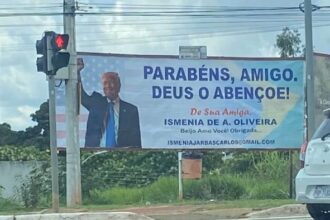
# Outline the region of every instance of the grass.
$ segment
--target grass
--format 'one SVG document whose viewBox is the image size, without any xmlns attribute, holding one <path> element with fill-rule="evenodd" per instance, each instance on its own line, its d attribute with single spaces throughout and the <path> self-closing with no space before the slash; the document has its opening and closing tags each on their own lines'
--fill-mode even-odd
<svg viewBox="0 0 330 220">
<path fill-rule="evenodd" d="M 220 209 L 239 208 L 250 208 L 255 209 L 255 210 L 268 208 L 275 207 L 288 204 L 295 204 L 296 202 L 295 200 L 291 199 L 284 199 L 272 200 L 266 199 L 268 200 L 243 200 L 227 201 L 223 201 L 212 204 L 206 205 L 211 209 Z"/>
<path fill-rule="evenodd" d="M 143 202 L 143 192 L 141 189 L 137 188 L 128 188 L 116 187 L 109 190 L 99 191 L 101 190 L 94 190 L 90 192 L 90 197 L 87 201 L 87 203 L 100 204 L 137 204 L 141 203 L 142 200 Z"/>
</svg>

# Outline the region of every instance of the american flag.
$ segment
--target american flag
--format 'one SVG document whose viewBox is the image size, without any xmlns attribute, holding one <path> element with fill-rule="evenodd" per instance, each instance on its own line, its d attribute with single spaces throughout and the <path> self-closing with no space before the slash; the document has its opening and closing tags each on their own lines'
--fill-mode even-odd
<svg viewBox="0 0 330 220">
<path fill-rule="evenodd" d="M 120 72 L 120 68 L 124 65 L 123 60 L 117 57 L 115 60 L 113 56 L 101 55 L 82 55 L 78 58 L 83 58 L 84 62 L 84 68 L 81 72 L 81 78 L 84 89 L 90 95 L 94 90 L 102 94 L 103 94 L 101 83 L 101 76 L 103 72 L 113 71 Z M 62 84 L 59 80 L 57 83 L 58 87 L 56 87 L 56 113 L 57 147 L 66 147 L 66 134 L 65 99 L 65 88 L 64 81 Z M 79 127 L 79 139 L 80 147 L 84 147 L 84 142 L 88 115 L 88 111 L 80 104 Z M 123 83 L 125 77 L 121 76 L 120 75 L 122 83 Z"/>
</svg>

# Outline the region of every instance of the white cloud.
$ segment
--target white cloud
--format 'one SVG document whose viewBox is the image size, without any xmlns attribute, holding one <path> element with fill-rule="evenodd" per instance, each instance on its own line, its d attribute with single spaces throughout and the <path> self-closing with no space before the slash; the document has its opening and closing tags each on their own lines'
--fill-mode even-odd
<svg viewBox="0 0 330 220">
<path fill-rule="evenodd" d="M 30 114 L 34 113 L 37 109 L 33 106 L 21 106 L 17 107 L 13 106 L 14 107 L 10 107 L 0 108 L 0 115 L 1 119 L 2 119 L 0 123 L 4 123 L 5 122 L 11 125 L 12 130 L 23 130 L 28 127 L 31 126 L 35 125 L 36 123 L 31 120 Z"/>
<path fill-rule="evenodd" d="M 35 107 L 24 105 L 25 106 L 20 106 L 18 109 L 19 112 L 22 113 L 23 116 L 26 117 L 31 117 L 29 116 L 37 110 Z"/>
<path fill-rule="evenodd" d="M 41 38 L 43 31 L 52 29 L 56 23 L 57 17 L 45 16 L 41 17 L 31 16 L 27 17 L 19 16 L 14 16 L 10 17 L 5 17 L 0 19 L 0 24 L 8 27 L 0 27 L 1 34 L 0 39 L 0 83 L 1 87 L 0 94 L 0 123 L 8 122 L 14 130 L 23 130 L 29 126 L 36 124 L 31 119 L 30 114 L 36 111 L 42 102 L 46 101 L 48 94 L 47 83 L 45 74 L 36 72 L 36 57 L 35 44 L 36 40 Z M 17 7 L 28 5 L 29 8 L 36 7 L 47 4 L 43 1 L 14 1 L 10 3 L 17 3 Z M 27 23 L 26 27 L 19 25 Z"/>
</svg>

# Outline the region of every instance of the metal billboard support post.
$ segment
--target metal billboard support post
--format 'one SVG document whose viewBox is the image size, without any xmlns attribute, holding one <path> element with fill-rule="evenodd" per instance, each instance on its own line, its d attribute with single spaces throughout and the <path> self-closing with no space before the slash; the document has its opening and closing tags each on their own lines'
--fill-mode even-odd
<svg viewBox="0 0 330 220">
<path fill-rule="evenodd" d="M 202 59 L 206 59 L 207 57 L 207 47 L 205 46 L 179 46 L 179 59 L 198 59 L 196 60 Z M 183 188 L 182 167 L 182 151 L 178 152 L 178 171 L 179 191 L 179 200 L 182 200 L 183 198 Z"/>
<path fill-rule="evenodd" d="M 292 200 L 293 196 L 293 157 L 292 152 L 293 154 L 292 150 L 289 150 L 289 161 L 290 165 L 289 170 L 289 198 L 291 198 Z"/>
<path fill-rule="evenodd" d="M 67 50 L 70 54 L 70 60 L 68 68 L 68 79 L 66 82 L 66 104 L 65 102 L 66 108 L 66 144 L 67 142 L 66 151 L 66 159 L 67 171 L 66 176 L 67 182 L 66 186 L 67 192 L 67 206 L 72 207 L 76 205 L 81 204 L 82 199 L 81 192 L 81 177 L 80 156 L 78 116 L 78 102 L 77 93 L 78 89 L 77 82 L 77 66 L 76 53 L 75 30 L 75 0 L 64 0 L 64 15 L 63 19 L 64 27 L 64 33 L 69 34 L 70 38 Z"/>
<path fill-rule="evenodd" d="M 179 200 L 181 200 L 183 199 L 183 192 L 182 177 L 182 152 L 178 152 L 178 173 L 179 189 L 179 196 L 178 194 Z"/>
<path fill-rule="evenodd" d="M 54 211 L 54 212 L 58 213 L 59 211 L 59 194 L 58 173 L 58 162 L 57 151 L 56 130 L 56 120 L 55 99 L 55 80 L 53 75 L 49 75 L 48 77 L 49 99 L 49 113 L 50 139 L 51 161 L 51 165 L 52 187 L 52 207 Z"/>
</svg>

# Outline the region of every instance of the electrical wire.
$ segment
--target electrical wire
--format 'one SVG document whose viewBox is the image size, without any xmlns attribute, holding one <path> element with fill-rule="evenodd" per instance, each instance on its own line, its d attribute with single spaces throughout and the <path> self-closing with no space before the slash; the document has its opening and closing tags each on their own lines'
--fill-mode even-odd
<svg viewBox="0 0 330 220">
<path fill-rule="evenodd" d="M 270 26 L 266 29 L 254 30 L 248 29 L 242 30 L 222 31 L 222 30 L 210 32 L 188 33 L 161 35 L 148 36 L 147 41 L 145 36 L 136 37 L 129 37 L 117 39 L 105 38 L 81 39 L 77 41 L 77 45 L 81 47 L 93 48 L 98 47 L 103 47 L 107 45 L 121 45 L 140 44 L 144 44 L 147 42 L 150 44 L 179 40 L 185 39 L 189 37 L 193 37 L 195 39 L 200 39 L 214 37 L 219 37 L 244 35 L 262 33 L 272 32 L 279 31 L 279 28 L 282 28 L 284 26 L 279 25 L 277 26 Z M 17 43 L 16 46 L 25 45 L 30 47 L 25 49 L 17 50 L 13 49 L 13 45 L 7 46 L 2 46 L 2 52 L 10 51 L 14 51 L 21 52 L 28 51 L 28 48 L 35 49 L 33 44 L 21 43 L 22 44 Z M 321 27 L 325 27 L 330 26 L 330 22 L 326 24 L 314 25 L 314 28 Z M 295 29 L 299 29 L 303 28 L 303 25 L 294 26 Z M 90 40 L 94 42 L 93 44 L 90 44 Z"/>
<path fill-rule="evenodd" d="M 101 22 L 85 22 L 77 23 L 77 29 L 86 26 L 110 26 L 110 28 L 115 26 L 126 26 L 135 27 L 136 31 L 138 26 L 142 26 L 140 31 L 150 32 L 156 29 L 149 29 L 156 26 L 161 30 L 156 30 L 159 35 L 147 36 L 148 43 L 154 43 L 181 39 L 185 37 L 194 37 L 194 39 L 207 38 L 217 36 L 229 36 L 246 34 L 263 33 L 277 31 L 286 26 L 302 28 L 303 14 L 299 11 L 299 7 L 232 7 L 218 6 L 160 5 L 130 4 L 121 4 L 122 9 L 127 6 L 130 9 L 134 8 L 135 11 L 118 12 L 114 11 L 90 12 L 78 12 L 77 15 L 110 15 L 126 17 L 152 17 L 150 21 L 126 20 L 109 23 Z M 88 40 L 82 39 L 78 41 L 78 45 L 93 47 L 104 46 L 105 42 L 125 45 L 130 44 L 146 43 L 146 36 L 139 37 L 135 32 L 133 36 L 117 39 L 88 38 Z M 15 12 L 9 13 L 0 13 L 0 17 L 37 16 L 52 16 L 63 15 L 63 12 L 44 12 L 40 13 L 30 12 L 19 13 Z M 41 24 L 0 24 L 0 28 L 22 28 L 39 27 Z M 314 15 L 314 22 L 324 22 L 328 21 L 329 11 L 325 11 Z M 131 30 L 123 30 L 121 31 L 107 31 L 107 34 L 116 34 L 131 33 Z M 86 32 L 76 31 L 84 36 L 89 35 L 94 35 L 101 32 L 94 31 Z M 116 6 L 113 4 L 99 4 L 100 9 L 106 9 Z M 47 27 L 61 27 L 63 24 L 43 24 Z M 328 23 L 319 23 L 313 27 L 329 26 Z M 61 6 L 46 5 L 39 8 L 53 8 Z M 3 46 L 0 48 L 10 50 L 13 45 L 8 46 Z M 320 10 L 330 8 L 330 6 L 319 6 Z M 14 46 L 27 45 L 27 43 L 15 43 Z M 82 6 L 93 9 L 91 5 L 87 4 Z M 37 36 L 32 34 L 25 34 L 24 37 L 33 36 Z M 100 44 L 96 43 L 89 44 L 96 41 L 104 41 Z M 185 25 L 184 29 L 174 25 Z M 168 34 L 165 32 L 175 32 L 175 34 Z M 88 41 L 88 44 L 80 43 Z M 218 28 L 222 30 L 212 30 Z M 210 31 L 201 31 L 210 29 Z M 15 36 L 21 37 L 20 34 Z"/>
<path fill-rule="evenodd" d="M 159 5 L 131 4 L 127 5 L 121 4 L 121 11 L 119 12 L 115 10 L 109 11 L 110 10 L 98 11 L 101 9 L 106 9 L 109 7 L 113 8 L 116 4 L 100 4 L 101 8 L 97 8 L 97 12 L 91 12 L 94 7 L 88 4 L 87 11 L 81 12 L 77 11 L 75 15 L 93 15 L 106 16 L 104 15 L 123 16 L 142 16 L 140 17 L 149 16 L 155 17 L 164 16 L 178 16 L 182 17 L 186 16 L 193 17 L 191 16 L 204 17 L 218 17 L 229 16 L 238 17 L 251 16 L 255 17 L 266 16 L 291 16 L 302 12 L 299 11 L 300 7 L 236 7 L 214 6 L 193 6 Z M 64 15 L 67 13 L 59 12 L 8 12 L 4 13 L 0 13 L 0 17 L 36 16 L 53 16 Z M 44 8 L 48 8 L 61 7 L 59 6 L 42 6 L 28 7 L 26 6 L 21 9 Z M 21 8 L 17 7 L 10 7 L 0 8 L 0 10 L 9 9 L 17 10 Z M 318 10 L 323 9 L 330 8 L 330 6 L 318 6 Z M 127 10 L 132 8 L 136 9 L 135 11 Z M 255 13 L 256 11 L 262 12 L 264 13 Z M 275 14 L 274 11 L 280 11 Z M 79 5 L 78 9 L 82 7 Z"/>
<path fill-rule="evenodd" d="M 130 38 L 114 40 L 109 38 L 110 39 L 93 39 L 79 40 L 77 43 L 77 47 L 81 48 L 80 51 L 86 50 L 88 48 L 104 48 L 104 46 L 119 45 L 123 46 L 127 45 L 138 44 L 153 44 L 163 42 L 175 41 L 180 40 L 187 39 L 187 37 L 193 37 L 193 39 L 199 39 L 217 37 L 235 36 L 244 35 L 263 33 L 267 33 L 271 32 L 280 31 L 277 29 L 270 28 L 266 30 L 248 30 L 237 32 L 224 33 L 214 32 L 215 33 L 183 34 L 182 35 L 178 34 L 165 36 L 160 36 L 148 37 L 147 41 L 145 37 L 143 37 L 134 39 Z M 9 52 L 21 53 L 30 52 L 31 50 L 35 50 L 34 45 L 28 44 L 31 46 L 24 49 L 20 49 L 18 50 L 11 47 L 9 48 L 3 47 L 2 52 Z M 314 26 L 315 28 L 320 27 L 326 27 L 330 26 L 330 23 L 327 24 Z M 90 45 L 90 41 L 96 42 Z M 303 28 L 303 26 L 297 27 L 298 29 Z M 82 42 L 89 42 L 87 43 L 80 43 Z"/>
</svg>

